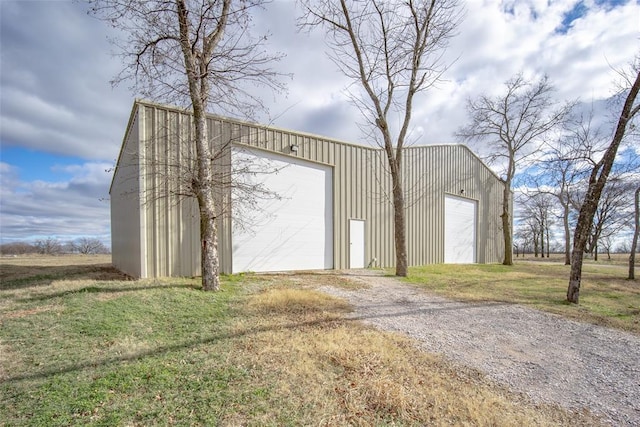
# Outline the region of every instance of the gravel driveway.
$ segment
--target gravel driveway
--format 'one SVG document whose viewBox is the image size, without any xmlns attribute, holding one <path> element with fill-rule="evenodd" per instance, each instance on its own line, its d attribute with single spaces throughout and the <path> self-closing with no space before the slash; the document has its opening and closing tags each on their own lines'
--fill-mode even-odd
<svg viewBox="0 0 640 427">
<path fill-rule="evenodd" d="M 433 296 L 411 285 L 368 271 L 344 273 L 351 280 L 365 282 L 369 287 L 355 290 L 326 286 L 321 289 L 332 295 L 345 298 L 355 307 L 350 316 L 385 330 L 401 332 L 419 341 L 427 351 L 441 354 L 453 361 L 479 370 L 498 382 L 509 386 L 512 390 L 527 394 L 535 401 L 559 404 L 571 410 L 589 409 L 614 425 L 627 425 L 640 426 L 640 337 L 617 330 L 566 320 L 561 317 L 516 305 L 503 303 L 464 303 Z"/>
</svg>

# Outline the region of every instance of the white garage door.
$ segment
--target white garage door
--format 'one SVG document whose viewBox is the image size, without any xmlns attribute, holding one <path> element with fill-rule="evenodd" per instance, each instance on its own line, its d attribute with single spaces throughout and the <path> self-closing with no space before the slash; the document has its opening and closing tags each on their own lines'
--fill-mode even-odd
<svg viewBox="0 0 640 427">
<path fill-rule="evenodd" d="M 476 218 L 477 206 L 475 201 L 451 196 L 445 196 L 445 222 L 444 263 L 476 263 Z"/>
<path fill-rule="evenodd" d="M 247 200 L 238 200 L 239 196 L 233 198 L 234 224 L 232 235 L 232 269 L 233 273 L 245 271 L 277 271 L 333 268 L 333 247 L 332 168 L 291 157 L 255 150 L 233 148 L 232 153 L 232 165 L 258 165 L 260 172 L 248 179 L 255 183 L 260 183 L 272 193 L 266 197 L 257 198 L 247 205 Z"/>
</svg>

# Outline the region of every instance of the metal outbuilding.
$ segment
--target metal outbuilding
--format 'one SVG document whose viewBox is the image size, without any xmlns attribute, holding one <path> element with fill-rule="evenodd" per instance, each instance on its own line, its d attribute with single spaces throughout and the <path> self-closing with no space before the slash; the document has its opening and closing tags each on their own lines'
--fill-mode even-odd
<svg viewBox="0 0 640 427">
<path fill-rule="evenodd" d="M 395 261 L 390 183 L 382 150 L 302 133 L 215 116 L 207 116 L 209 136 L 221 170 L 230 171 L 236 164 L 260 164 L 274 173 L 252 173 L 249 177 L 276 197 L 258 197 L 247 206 L 226 186 L 219 187 L 218 204 L 224 208 L 219 217 L 219 251 L 222 272 L 363 268 L 368 266 L 391 267 Z M 185 192 L 193 162 L 193 148 L 189 143 L 193 119 L 188 111 L 144 101 L 135 101 L 110 188 L 113 265 L 133 277 L 195 276 L 200 274 L 199 216 L 197 202 Z M 429 145 L 409 147 L 404 151 L 403 176 L 406 193 L 406 213 L 408 260 L 410 265 L 441 263 L 490 263 L 500 261 L 504 253 L 500 216 L 504 183 L 475 155 L 464 145 Z"/>
</svg>

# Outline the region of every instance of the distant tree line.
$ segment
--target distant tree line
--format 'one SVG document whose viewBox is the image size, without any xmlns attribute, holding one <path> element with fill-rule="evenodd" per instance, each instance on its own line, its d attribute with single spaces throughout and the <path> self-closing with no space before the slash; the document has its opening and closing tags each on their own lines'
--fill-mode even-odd
<svg viewBox="0 0 640 427">
<path fill-rule="evenodd" d="M 74 254 L 106 254 L 110 253 L 110 249 L 100 240 L 96 238 L 84 237 L 71 241 L 64 242 L 52 237 L 44 239 L 39 239 L 32 242 L 13 242 L 0 245 L 0 255 L 15 255 L 34 254 L 51 255 Z"/>
<path fill-rule="evenodd" d="M 526 253 L 542 257 L 549 256 L 549 253 L 565 253 L 565 264 L 570 264 L 571 237 L 569 232 L 576 227 L 577 214 L 583 195 L 579 188 L 566 196 L 567 204 L 559 203 L 560 195 L 552 194 L 549 187 L 543 190 L 538 189 L 519 192 L 517 202 L 520 209 L 517 215 L 513 247 L 516 258 Z M 585 254 L 596 261 L 602 253 L 610 259 L 611 253 L 630 253 L 634 228 L 634 196 L 636 184 L 631 177 L 623 176 L 612 178 L 604 188 L 603 193 L 595 213 L 592 226 L 585 247 Z M 578 188 L 579 182 L 573 185 Z"/>
<path fill-rule="evenodd" d="M 640 164 L 636 148 L 638 143 L 637 121 L 640 116 L 640 51 L 627 68 L 616 70 L 615 94 L 608 100 L 617 120 L 599 123 L 593 112 L 584 114 L 576 100 L 559 104 L 553 97 L 554 88 L 547 76 L 527 78 L 521 73 L 505 82 L 503 94 L 495 97 L 484 95 L 467 101 L 470 122 L 456 133 L 465 141 L 476 143 L 486 160 L 499 166 L 501 177 L 505 185 L 502 203 L 502 227 L 505 251 L 503 265 L 513 265 L 513 257 L 532 246 L 535 254 L 550 256 L 552 224 L 558 220 L 562 224 L 565 262 L 570 268 L 567 301 L 578 304 L 584 256 L 592 256 L 595 260 L 602 249 L 609 254 L 615 241 L 622 236 L 632 242 L 629 263 L 629 279 L 633 279 L 639 228 L 637 194 Z M 522 215 L 515 222 L 513 193 L 521 194 Z"/>
<path fill-rule="evenodd" d="M 626 139 L 619 135 L 617 143 L 620 149 L 615 162 L 611 160 L 606 178 L 596 200 L 589 190 L 593 185 L 611 147 L 611 123 L 596 120 L 593 111 L 585 113 L 575 101 L 562 103 L 553 100 L 554 89 L 548 77 L 528 80 L 521 73 L 506 81 L 504 94 L 495 98 L 484 96 L 469 100 L 468 109 L 472 120 L 457 132 L 459 137 L 486 148 L 485 160 L 499 167 L 505 183 L 502 216 L 505 247 L 511 247 L 516 258 L 528 252 L 536 257 L 548 257 L 551 252 L 564 253 L 565 264 L 571 264 L 573 233 L 578 227 L 578 216 L 588 198 L 593 214 L 589 227 L 581 224 L 580 229 L 584 236 L 583 251 L 585 255 L 597 260 L 600 253 L 630 252 L 634 230 L 634 193 L 637 187 L 640 160 L 634 148 L 638 135 L 633 126 Z M 627 94 L 632 81 L 627 79 L 620 93 Z M 506 251 L 504 263 L 509 266 L 512 262 L 510 251 Z M 637 107 L 625 114 L 624 119 L 630 120 L 637 111 Z M 632 70 L 638 72 L 638 64 L 634 63 Z M 514 227 L 513 234 L 511 230 L 512 219 Z"/>
</svg>

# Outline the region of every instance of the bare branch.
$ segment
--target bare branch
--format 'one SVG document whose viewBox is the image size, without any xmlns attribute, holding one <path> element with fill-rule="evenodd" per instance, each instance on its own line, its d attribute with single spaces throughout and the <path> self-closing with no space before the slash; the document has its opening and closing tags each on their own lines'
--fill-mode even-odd
<svg viewBox="0 0 640 427">
<path fill-rule="evenodd" d="M 229 206 L 228 198 L 221 195 L 221 189 L 240 188 L 244 191 L 253 190 L 257 198 L 263 196 L 262 188 L 238 185 L 229 166 L 222 160 L 227 159 L 232 140 L 211 140 L 206 113 L 212 106 L 226 113 L 230 112 L 250 117 L 264 106 L 261 100 L 247 90 L 247 83 L 262 85 L 277 91 L 284 89 L 279 80 L 280 74 L 270 68 L 270 64 L 280 59 L 282 55 L 267 53 L 263 46 L 267 36 L 257 38 L 251 37 L 249 13 L 252 8 L 261 7 L 263 0 L 151 0 L 147 1 L 119 0 L 87 0 L 92 6 L 91 13 L 123 31 L 127 38 L 116 41 L 125 64 L 123 71 L 116 77 L 115 82 L 132 81 L 136 90 L 146 97 L 163 102 L 170 102 L 193 109 L 188 134 L 164 140 L 178 141 L 172 146 L 165 141 L 164 152 L 157 152 L 158 139 L 162 139 L 163 135 L 152 135 L 151 157 L 141 160 L 149 174 L 145 198 L 152 201 L 159 197 L 174 198 L 178 204 L 188 197 L 197 199 L 200 221 L 203 289 L 208 290 L 219 290 L 219 276 L 218 241 L 216 220 Z M 163 132 L 170 133 L 172 125 L 167 125 Z M 243 169 L 236 173 L 248 173 Z"/>
<path fill-rule="evenodd" d="M 301 0 L 304 12 L 298 23 L 300 28 L 310 30 L 320 27 L 327 33 L 327 42 L 331 49 L 330 57 L 344 75 L 351 79 L 353 92 L 349 91 L 353 103 L 363 115 L 363 121 L 360 125 L 366 135 L 371 136 L 383 149 L 386 159 L 386 167 L 391 177 L 393 196 L 396 257 L 396 275 L 406 275 L 407 267 L 404 214 L 405 208 L 405 190 L 403 186 L 402 167 L 403 152 L 407 136 L 410 132 L 413 102 L 416 95 L 434 86 L 448 66 L 442 63 L 443 53 L 462 16 L 458 0 L 435 0 L 416 2 L 412 0 L 384 2 L 377 0 L 362 1 L 354 0 Z M 395 133 L 390 124 L 397 121 L 401 126 Z"/>
<path fill-rule="evenodd" d="M 572 259 L 572 266 L 567 293 L 567 300 L 572 303 L 578 304 L 581 279 L 583 255 L 587 244 L 601 196 L 613 167 L 618 150 L 638 110 L 638 95 L 640 91 L 640 61 L 637 56 L 635 61 L 628 72 L 621 72 L 629 86 L 622 93 L 626 93 L 617 124 L 611 142 L 604 153 L 602 159 L 593 167 L 589 179 L 589 184 L 579 214 L 574 234 L 574 239 Z"/>
<path fill-rule="evenodd" d="M 505 82 L 505 94 L 494 98 L 483 96 L 467 102 L 467 110 L 470 115 L 470 122 L 458 130 L 457 135 L 466 141 L 486 144 L 490 149 L 487 159 L 492 162 L 498 159 L 505 160 L 502 166 L 505 186 L 503 197 L 502 222 L 505 248 L 512 248 L 512 233 L 511 192 L 512 182 L 517 170 L 527 159 L 541 147 L 552 132 L 562 126 L 575 103 L 567 103 L 558 107 L 552 100 L 553 88 L 546 75 L 534 82 L 528 81 L 521 73 Z M 513 261 L 511 252 L 506 249 L 503 264 L 512 265 Z"/>
</svg>

